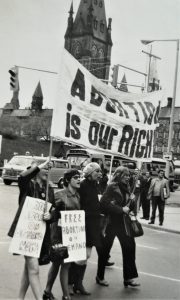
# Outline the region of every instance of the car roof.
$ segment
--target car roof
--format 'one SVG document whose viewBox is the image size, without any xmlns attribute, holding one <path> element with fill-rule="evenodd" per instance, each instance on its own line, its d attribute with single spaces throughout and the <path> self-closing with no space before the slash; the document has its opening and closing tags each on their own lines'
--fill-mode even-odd
<svg viewBox="0 0 180 300">
<path fill-rule="evenodd" d="M 40 160 L 45 161 L 49 158 L 48 157 L 40 156 L 32 156 L 20 155 L 16 155 L 12 157 L 26 158 L 33 159 L 37 160 L 36 159 Z M 54 161 L 63 162 L 67 162 L 69 161 L 65 159 L 61 159 L 54 157 L 52 157 L 51 160 Z"/>
</svg>

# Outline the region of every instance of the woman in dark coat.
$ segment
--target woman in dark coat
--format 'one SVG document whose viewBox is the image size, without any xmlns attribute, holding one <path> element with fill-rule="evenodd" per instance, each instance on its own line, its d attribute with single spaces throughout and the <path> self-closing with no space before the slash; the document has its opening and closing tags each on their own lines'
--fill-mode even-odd
<svg viewBox="0 0 180 300">
<path fill-rule="evenodd" d="M 85 212 L 85 218 L 86 236 L 87 258 L 88 259 L 91 254 L 92 248 L 94 245 L 99 256 L 102 248 L 101 238 L 102 240 L 101 233 L 101 213 L 100 204 L 98 196 L 98 187 L 97 183 L 101 177 L 101 170 L 100 166 L 96 163 L 89 163 L 83 171 L 85 178 L 81 183 L 80 190 L 80 199 L 81 207 Z M 78 286 L 75 282 L 74 288 L 76 290 L 83 290 L 84 288 L 82 283 L 84 276 L 86 268 L 86 264 L 82 265 L 76 265 L 76 269 L 79 269 L 79 277 Z M 97 278 L 97 283 L 105 286 L 109 285 L 104 281 L 106 280 L 99 281 Z"/>
<path fill-rule="evenodd" d="M 128 214 L 130 211 L 134 209 L 134 195 L 130 197 L 129 178 L 129 169 L 121 166 L 116 169 L 112 182 L 109 185 L 101 199 L 101 207 L 105 214 L 110 215 L 110 221 L 109 228 L 113 237 L 117 237 L 121 245 L 123 258 L 123 264 L 124 286 L 127 287 L 129 286 L 136 287 L 140 285 L 137 281 L 138 274 L 136 267 L 135 258 L 136 246 L 134 238 L 126 236 L 126 234 L 123 216 L 124 214 Z M 99 258 L 98 271 L 98 275 L 101 280 L 104 280 L 105 267 L 108 256 L 110 250 L 108 245 L 104 244 L 102 254 Z M 129 206 L 129 201 L 131 198 L 131 203 Z"/>
<path fill-rule="evenodd" d="M 20 191 L 19 200 L 19 207 L 16 214 L 15 218 L 8 233 L 9 237 L 13 237 L 23 206 L 26 200 L 26 196 L 28 196 L 41 199 L 45 201 L 46 197 L 46 191 L 47 173 L 48 161 L 38 166 L 30 167 L 20 175 L 18 182 L 19 187 Z M 43 218 L 47 223 L 46 230 L 41 250 L 40 259 L 28 256 L 25 256 L 25 263 L 21 283 L 19 294 L 19 299 L 24 299 L 29 285 L 31 286 L 35 299 L 39 300 L 42 299 L 42 295 L 40 282 L 39 277 L 39 264 L 46 264 L 48 256 L 50 243 L 50 224 L 53 220 L 52 216 L 49 212 L 45 212 Z M 50 185 L 49 187 L 48 201 L 54 205 L 54 194 L 53 190 Z"/>
</svg>

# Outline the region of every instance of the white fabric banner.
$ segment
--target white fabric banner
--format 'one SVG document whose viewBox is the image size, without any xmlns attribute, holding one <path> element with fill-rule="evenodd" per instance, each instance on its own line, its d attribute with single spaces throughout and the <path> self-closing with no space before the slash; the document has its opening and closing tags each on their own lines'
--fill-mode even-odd
<svg viewBox="0 0 180 300">
<path fill-rule="evenodd" d="M 51 136 L 63 139 L 65 141 L 77 144 L 86 147 L 112 154 L 126 156 L 133 159 L 142 159 L 151 158 L 153 151 L 154 131 L 158 125 L 158 118 L 162 93 L 161 91 L 151 93 L 137 94 L 127 93 L 117 90 L 98 79 L 94 76 L 86 69 L 72 56 L 64 49 L 59 75 L 57 95 L 55 107 L 53 115 Z"/>
<path fill-rule="evenodd" d="M 43 219 L 43 215 L 44 211 L 45 201 L 36 198 L 26 197 L 18 222 L 16 228 L 15 232 L 10 244 L 9 252 L 23 255 L 32 257 L 39 258 L 44 237 L 46 229 L 46 225 Z M 48 203 L 47 209 L 49 210 L 52 204 Z"/>
<path fill-rule="evenodd" d="M 62 235 L 63 245 L 68 247 L 68 251 L 69 257 L 64 261 L 67 262 L 73 262 L 77 261 L 86 260 L 86 244 L 85 223 L 85 212 L 81 210 L 77 210 L 79 211 L 61 211 L 61 219 Z"/>
</svg>

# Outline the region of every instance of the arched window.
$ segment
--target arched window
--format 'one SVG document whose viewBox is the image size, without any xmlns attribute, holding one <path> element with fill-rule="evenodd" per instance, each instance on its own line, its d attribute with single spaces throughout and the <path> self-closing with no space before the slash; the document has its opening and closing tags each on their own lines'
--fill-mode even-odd
<svg viewBox="0 0 180 300">
<path fill-rule="evenodd" d="M 95 18 L 94 21 L 94 29 L 96 29 L 97 31 L 98 23 L 97 18 Z"/>
<path fill-rule="evenodd" d="M 102 9 L 103 4 L 101 0 L 99 3 L 99 7 L 101 7 Z"/>
<path fill-rule="evenodd" d="M 101 21 L 100 26 L 100 30 L 103 34 L 104 32 L 104 30 L 105 26 L 103 21 Z"/>
</svg>

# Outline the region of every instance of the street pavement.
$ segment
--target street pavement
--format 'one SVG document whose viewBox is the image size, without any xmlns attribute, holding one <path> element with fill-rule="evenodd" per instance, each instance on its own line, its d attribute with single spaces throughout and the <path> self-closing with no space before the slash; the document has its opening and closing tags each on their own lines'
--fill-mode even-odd
<svg viewBox="0 0 180 300">
<path fill-rule="evenodd" d="M 152 226 L 144 229 L 144 236 L 136 239 L 137 247 L 137 265 L 141 284 L 141 288 L 133 289 L 130 288 L 126 289 L 123 287 L 122 266 L 122 259 L 119 241 L 115 240 L 111 254 L 111 258 L 115 263 L 115 267 L 107 268 L 106 275 L 106 279 L 110 282 L 110 287 L 101 287 L 95 283 L 97 255 L 94 249 L 92 255 L 89 261 L 85 277 L 84 283 L 88 290 L 92 292 L 92 295 L 88 297 L 82 296 L 74 296 L 73 299 L 85 299 L 89 300 L 104 299 L 110 300 L 123 299 L 180 299 L 180 235 L 168 231 L 154 230 Z M 0 264 L 1 268 L 0 293 L 0 299 L 17 299 L 18 291 L 24 260 L 22 256 L 14 256 L 8 253 L 8 249 L 10 240 L 7 236 L 7 232 L 10 226 L 18 205 L 18 190 L 17 185 L 5 186 L 0 182 L 0 203 L 1 207 L 0 214 Z M 171 194 L 171 205 L 166 206 L 166 209 L 180 209 L 174 205 L 179 201 L 180 191 Z M 40 272 L 42 288 L 45 287 L 49 265 L 40 267 Z M 57 299 L 61 299 L 62 295 L 58 277 L 52 290 Z M 27 299 L 34 299 L 31 290 L 28 290 Z M 170 217 L 176 216 L 175 211 Z M 165 220 L 164 227 L 167 222 Z"/>
</svg>

